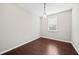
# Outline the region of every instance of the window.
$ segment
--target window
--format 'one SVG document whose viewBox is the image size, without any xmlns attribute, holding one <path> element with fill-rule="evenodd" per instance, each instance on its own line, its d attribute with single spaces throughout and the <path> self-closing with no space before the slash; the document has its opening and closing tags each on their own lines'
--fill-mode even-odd
<svg viewBox="0 0 79 59">
<path fill-rule="evenodd" d="M 55 16 L 52 15 L 50 16 L 48 16 L 48 31 L 57 31 L 57 16 L 53 15 Z"/>
</svg>

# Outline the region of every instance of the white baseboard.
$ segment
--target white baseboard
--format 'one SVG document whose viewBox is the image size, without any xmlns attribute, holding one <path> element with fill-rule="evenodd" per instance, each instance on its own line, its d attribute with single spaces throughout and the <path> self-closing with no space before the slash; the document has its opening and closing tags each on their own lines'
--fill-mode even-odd
<svg viewBox="0 0 79 59">
<path fill-rule="evenodd" d="M 0 52 L 0 56 L 1 55 L 9 51 L 19 47 L 23 45 L 33 41 L 41 37 L 51 39 L 64 42 L 71 43 L 79 55 L 79 52 L 74 43 L 69 41 L 61 40 L 54 38 L 43 36 L 38 36 L 40 37 L 36 37 L 29 41 L 22 43 L 21 44 L 9 49 L 4 51 Z"/>
<path fill-rule="evenodd" d="M 34 38 L 33 39 L 26 42 L 20 44 L 14 47 L 4 51 L 0 52 L 0 56 L 1 55 L 9 51 L 19 47 L 23 45 L 33 41 L 41 37 L 39 36 Z"/>
<path fill-rule="evenodd" d="M 79 54 L 79 52 L 77 48 L 74 43 L 69 41 L 61 40 L 54 38 L 43 36 L 40 37 L 51 39 L 64 42 L 71 43 L 72 45 L 75 49 L 78 54 Z"/>
<path fill-rule="evenodd" d="M 79 54 L 79 52 L 77 48 L 73 42 L 70 44 L 72 44 L 78 54 Z"/>
<path fill-rule="evenodd" d="M 51 39 L 63 42 L 72 43 L 69 41 L 63 40 L 54 38 L 43 36 L 40 37 Z"/>
</svg>

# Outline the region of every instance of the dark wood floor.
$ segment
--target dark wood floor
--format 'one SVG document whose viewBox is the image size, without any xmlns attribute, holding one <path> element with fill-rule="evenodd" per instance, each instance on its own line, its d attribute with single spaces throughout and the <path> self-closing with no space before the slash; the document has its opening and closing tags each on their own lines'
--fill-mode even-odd
<svg viewBox="0 0 79 59">
<path fill-rule="evenodd" d="M 36 40 L 22 46 L 8 52 L 3 54 L 4 55 L 77 55 L 77 53 L 71 44 L 69 43 L 62 42 L 48 39 L 44 38 L 40 38 Z"/>
</svg>

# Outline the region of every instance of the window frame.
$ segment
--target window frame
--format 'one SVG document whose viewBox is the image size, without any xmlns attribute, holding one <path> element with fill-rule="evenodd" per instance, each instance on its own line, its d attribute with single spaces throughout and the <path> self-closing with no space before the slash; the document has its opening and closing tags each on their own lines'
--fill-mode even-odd
<svg viewBox="0 0 79 59">
<path fill-rule="evenodd" d="M 58 31 L 57 26 L 57 22 L 58 24 L 57 20 L 58 22 L 57 17 L 56 15 L 49 15 L 48 18 L 48 25 L 47 29 L 48 27 L 48 32 L 57 32 Z M 54 18 L 53 17 L 56 19 L 56 25 L 55 23 L 56 27 L 56 30 L 50 30 L 49 27 L 50 27 L 49 22 L 50 17 Z"/>
</svg>

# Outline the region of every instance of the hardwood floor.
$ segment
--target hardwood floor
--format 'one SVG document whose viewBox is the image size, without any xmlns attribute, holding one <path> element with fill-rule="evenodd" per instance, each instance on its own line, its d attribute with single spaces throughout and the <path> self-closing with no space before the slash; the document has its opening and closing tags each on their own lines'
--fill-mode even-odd
<svg viewBox="0 0 79 59">
<path fill-rule="evenodd" d="M 22 46 L 8 52 L 3 54 L 4 55 L 78 55 L 74 48 L 73 47 L 70 43 L 62 42 L 58 41 L 45 38 L 40 38 L 36 40 Z"/>
</svg>

